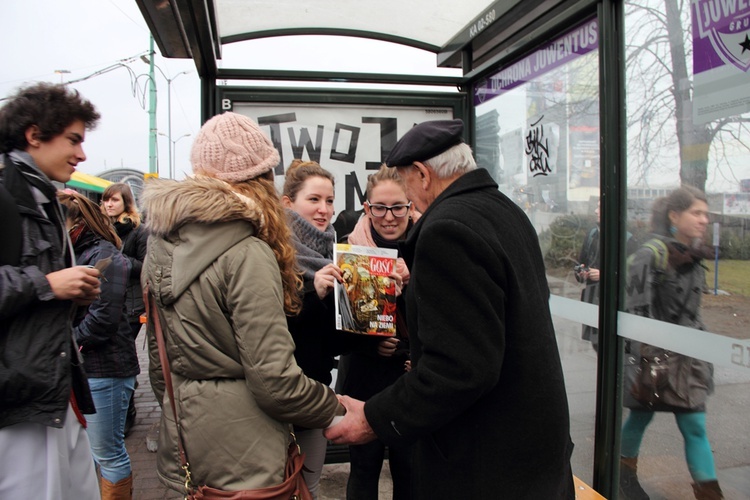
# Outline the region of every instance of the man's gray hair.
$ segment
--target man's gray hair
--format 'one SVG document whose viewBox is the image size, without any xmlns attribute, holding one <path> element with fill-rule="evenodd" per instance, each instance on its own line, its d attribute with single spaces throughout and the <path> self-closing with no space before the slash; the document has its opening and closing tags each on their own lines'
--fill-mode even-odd
<svg viewBox="0 0 750 500">
<path fill-rule="evenodd" d="M 422 162 L 430 167 L 436 173 L 438 178 L 448 178 L 458 174 L 462 174 L 478 168 L 472 154 L 471 148 L 465 143 L 461 143 L 454 146 L 442 153 L 430 159 Z"/>
</svg>

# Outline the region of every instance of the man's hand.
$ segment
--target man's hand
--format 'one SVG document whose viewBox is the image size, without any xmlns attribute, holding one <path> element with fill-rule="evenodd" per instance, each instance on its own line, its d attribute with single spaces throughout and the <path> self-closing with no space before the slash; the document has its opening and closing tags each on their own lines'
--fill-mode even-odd
<svg viewBox="0 0 750 500">
<path fill-rule="evenodd" d="M 87 305 L 96 300 L 101 292 L 99 279 L 101 275 L 100 271 L 92 267 L 84 266 L 76 266 L 51 273 L 46 275 L 48 281 L 55 297 L 61 300 L 72 300 L 79 305 Z"/>
<path fill-rule="evenodd" d="M 364 412 L 364 402 L 345 396 L 338 396 L 340 402 L 345 407 L 347 411 L 340 423 L 323 431 L 324 436 L 329 440 L 336 444 L 364 444 L 375 440 L 377 437 L 367 421 Z"/>
</svg>

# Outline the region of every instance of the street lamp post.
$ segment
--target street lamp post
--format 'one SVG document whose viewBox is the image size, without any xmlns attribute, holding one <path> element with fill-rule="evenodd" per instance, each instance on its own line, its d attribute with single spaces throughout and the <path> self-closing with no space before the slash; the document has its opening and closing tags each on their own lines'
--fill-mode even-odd
<svg viewBox="0 0 750 500">
<path fill-rule="evenodd" d="M 159 132 L 159 135 L 167 137 L 170 143 L 169 148 L 170 146 L 169 154 L 170 152 L 170 161 L 169 170 L 170 174 L 169 178 L 174 180 L 174 173 L 176 165 L 176 143 L 182 139 L 191 135 L 190 133 L 186 133 L 174 140 L 173 140 L 166 134 Z M 174 158 L 174 163 L 171 162 Z"/>
<path fill-rule="evenodd" d="M 63 78 L 65 77 L 62 75 L 66 74 L 70 74 L 71 72 L 70 70 L 64 69 L 58 69 L 53 72 L 60 75 L 60 82 L 61 84 L 64 83 Z"/>
<path fill-rule="evenodd" d="M 158 65 L 154 64 L 154 67 L 159 71 L 166 81 L 168 86 L 168 96 L 167 94 L 168 102 L 168 127 L 167 136 L 169 139 L 172 146 L 178 141 L 172 141 L 171 120 L 171 86 L 172 82 L 182 75 L 190 72 L 186 70 L 178 73 L 170 79 Z M 172 148 L 169 149 L 169 178 L 174 178 L 174 174 L 173 169 L 174 167 L 172 153 Z M 144 55 L 140 57 L 145 63 L 150 64 L 152 63 L 150 59 Z"/>
<path fill-rule="evenodd" d="M 192 134 L 188 133 L 183 135 L 178 138 L 172 143 L 173 147 L 173 157 L 174 161 L 173 166 L 173 173 L 176 173 L 176 144 L 179 140 L 183 138 L 188 137 Z"/>
</svg>

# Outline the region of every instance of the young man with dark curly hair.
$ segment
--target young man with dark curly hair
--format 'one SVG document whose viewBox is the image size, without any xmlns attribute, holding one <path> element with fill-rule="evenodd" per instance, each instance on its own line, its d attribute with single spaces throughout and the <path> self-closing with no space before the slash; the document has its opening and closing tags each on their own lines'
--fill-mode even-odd
<svg viewBox="0 0 750 500">
<path fill-rule="evenodd" d="M 57 200 L 55 187 L 51 181 L 68 182 L 78 163 L 86 159 L 82 146 L 86 130 L 94 127 L 100 116 L 92 104 L 64 85 L 38 83 L 21 89 L 0 108 L 0 197 L 3 201 L 0 223 L 6 233 L 0 258 L 0 498 L 69 499 L 99 499 L 99 491 L 83 414 L 95 412 L 78 349 L 72 335 L 71 319 L 76 306 L 90 304 L 100 293 L 98 269 L 77 266 L 65 225 L 65 217 Z"/>
</svg>

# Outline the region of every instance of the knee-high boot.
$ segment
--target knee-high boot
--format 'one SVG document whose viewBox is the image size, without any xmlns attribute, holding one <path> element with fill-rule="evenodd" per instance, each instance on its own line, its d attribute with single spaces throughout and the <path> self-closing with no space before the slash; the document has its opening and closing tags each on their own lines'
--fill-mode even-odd
<svg viewBox="0 0 750 500">
<path fill-rule="evenodd" d="M 692 483 L 692 484 L 696 500 L 720 500 L 724 498 L 717 479 L 712 481 Z"/>
<path fill-rule="evenodd" d="M 113 483 L 103 478 L 101 480 L 101 500 L 132 500 L 132 493 L 133 479 L 131 475 L 115 483 Z"/>
<path fill-rule="evenodd" d="M 650 500 L 648 496 L 639 483 L 637 475 L 637 457 L 621 457 L 620 462 L 620 472 L 619 497 L 624 500 Z"/>
</svg>

